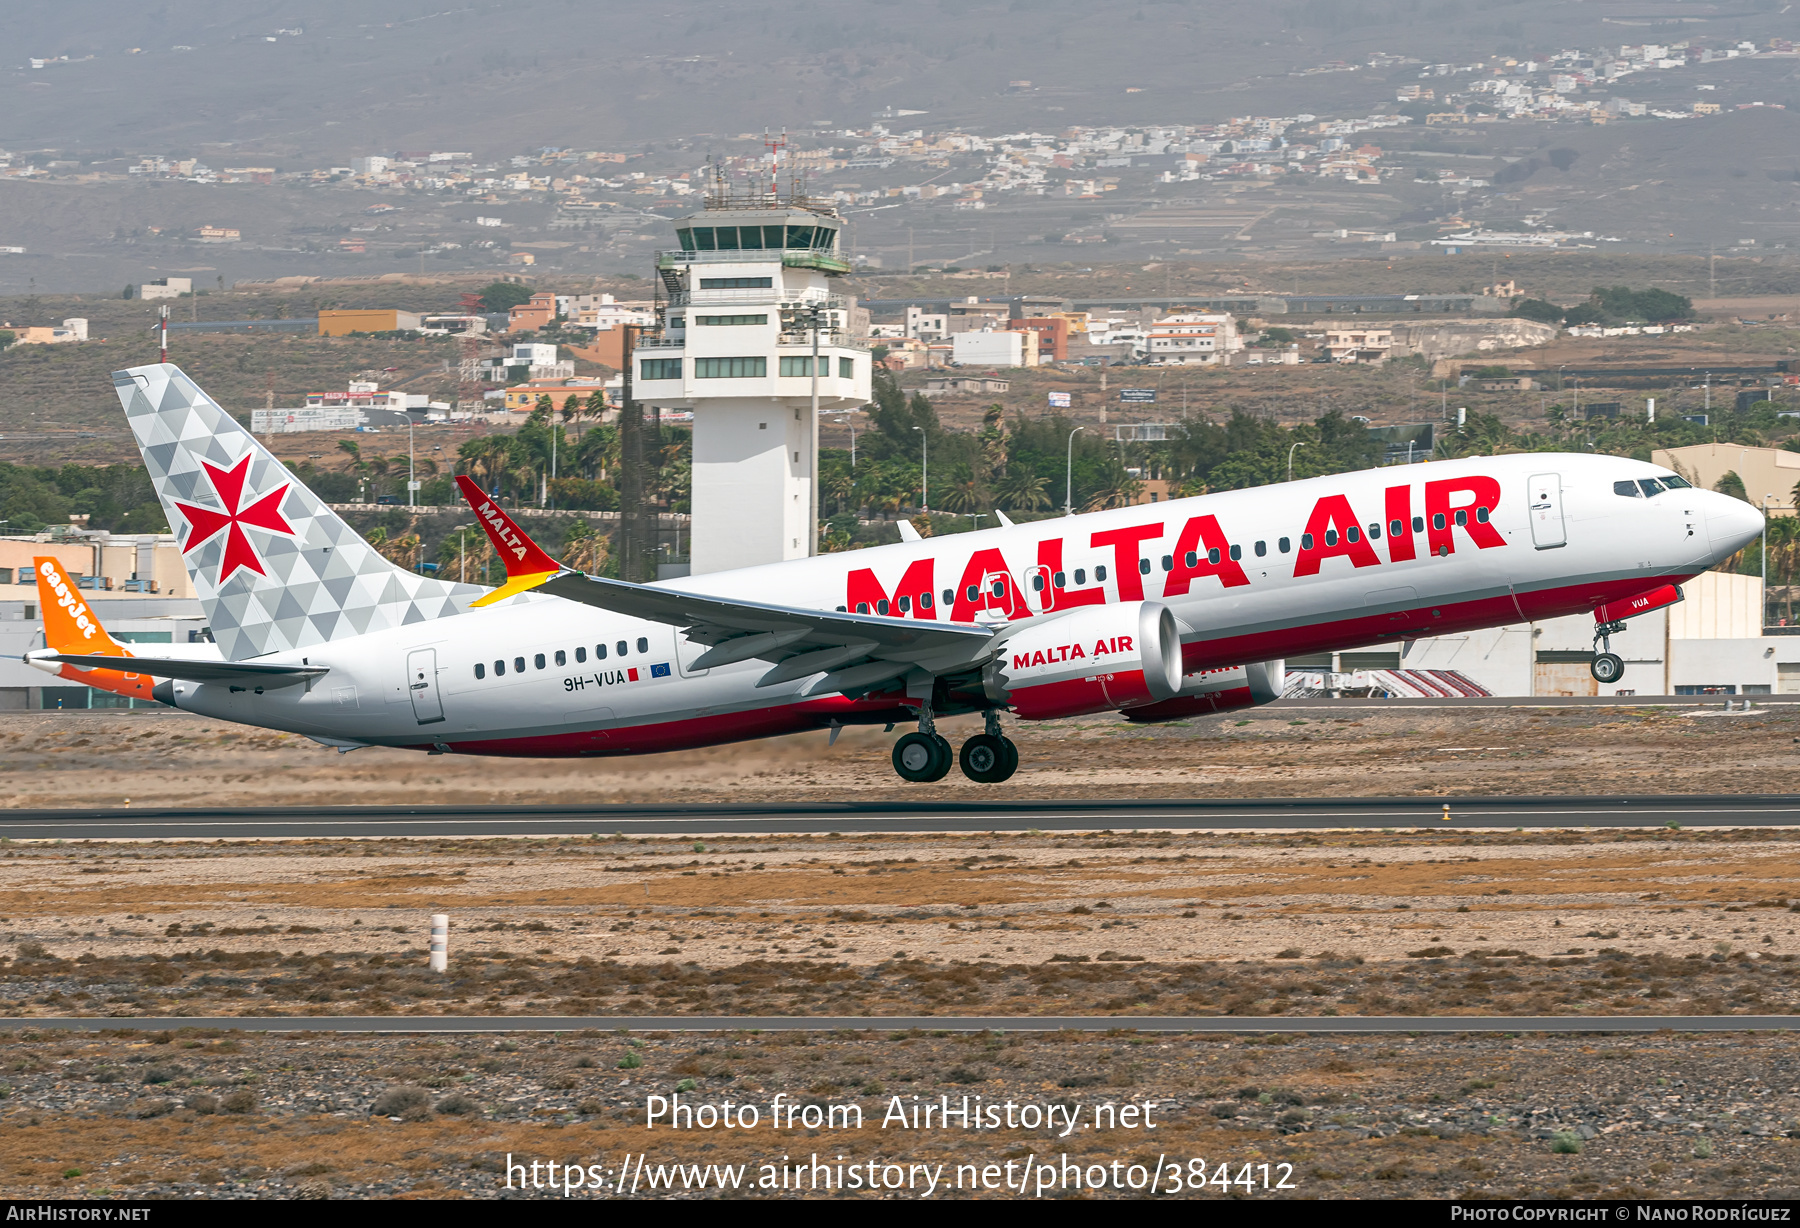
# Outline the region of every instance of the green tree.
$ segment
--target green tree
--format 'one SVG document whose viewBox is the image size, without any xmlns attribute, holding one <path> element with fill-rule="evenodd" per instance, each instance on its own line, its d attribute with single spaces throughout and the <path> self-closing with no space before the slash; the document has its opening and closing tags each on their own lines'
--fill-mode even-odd
<svg viewBox="0 0 1800 1228">
<path fill-rule="evenodd" d="M 1747 502 L 1750 502 L 1743 479 L 1734 470 L 1725 472 L 1715 484 L 1713 490 Z"/>
<path fill-rule="evenodd" d="M 1556 304 L 1542 299 L 1527 298 L 1520 301 L 1515 305 L 1511 314 L 1517 317 L 1548 324 L 1559 324 L 1564 320 L 1565 310 Z"/>
<path fill-rule="evenodd" d="M 497 281 L 480 290 L 479 299 L 482 311 L 493 313 L 508 311 L 513 307 L 528 302 L 533 292 L 527 287 L 518 283 Z"/>
</svg>

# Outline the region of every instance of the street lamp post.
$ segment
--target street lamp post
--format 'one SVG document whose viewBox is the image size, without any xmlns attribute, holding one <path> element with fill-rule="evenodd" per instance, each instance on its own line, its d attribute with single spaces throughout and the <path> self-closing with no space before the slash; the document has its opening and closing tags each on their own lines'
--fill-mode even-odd
<svg viewBox="0 0 1800 1228">
<path fill-rule="evenodd" d="M 408 499 L 409 508 L 415 507 L 415 493 L 417 489 L 417 483 L 415 479 L 414 444 L 414 433 L 415 417 L 409 412 L 407 415 L 409 444 Z"/>
<path fill-rule="evenodd" d="M 1293 459 L 1295 450 L 1299 447 L 1306 446 L 1306 441 L 1298 441 L 1290 446 L 1287 462 L 1287 481 L 1291 482 L 1293 479 Z"/>
<path fill-rule="evenodd" d="M 929 480 L 928 432 L 922 427 L 915 426 L 911 428 L 922 435 L 922 472 L 921 511 L 929 517 L 929 502 L 928 498 Z"/>
<path fill-rule="evenodd" d="M 1072 515 L 1072 448 L 1074 435 L 1082 432 L 1086 428 L 1078 426 L 1069 433 L 1067 444 L 1065 494 L 1065 516 Z"/>
<path fill-rule="evenodd" d="M 459 541 L 459 583 L 466 583 L 466 551 L 467 531 L 471 526 L 461 525 L 456 527 Z"/>
</svg>

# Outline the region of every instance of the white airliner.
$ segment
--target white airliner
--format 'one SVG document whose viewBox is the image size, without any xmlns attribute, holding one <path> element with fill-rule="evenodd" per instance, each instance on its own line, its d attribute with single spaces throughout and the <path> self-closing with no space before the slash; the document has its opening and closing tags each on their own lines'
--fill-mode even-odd
<svg viewBox="0 0 1800 1228">
<path fill-rule="evenodd" d="M 304 734 L 343 749 L 375 745 L 488 755 L 571 756 L 659 752 L 851 724 L 917 722 L 894 746 L 894 768 L 909 781 L 941 780 L 955 757 L 933 720 L 954 713 L 985 713 L 987 731 L 964 742 L 960 766 L 974 781 L 1006 780 L 1019 753 L 999 729 L 1002 712 L 1030 721 L 1112 711 L 1147 722 L 1264 703 L 1279 694 L 1283 657 L 1595 611 L 1597 648 L 1623 618 L 1679 599 L 1677 585 L 1753 541 L 1764 523 L 1757 509 L 1643 462 L 1597 455 L 1529 454 L 1401 466 L 1068 517 L 644 585 L 587 576 L 547 562 L 497 592 L 408 573 L 384 560 L 176 367 L 162 363 L 116 373 L 114 381 L 207 613 L 223 660 L 205 663 L 140 656 L 137 667 L 162 679 L 156 696 L 188 712 Z M 1611 682 L 1623 670 L 1616 655 L 1598 655 L 1595 676 Z M 62 652 L 55 661 L 105 669 L 109 659 Z"/>
</svg>

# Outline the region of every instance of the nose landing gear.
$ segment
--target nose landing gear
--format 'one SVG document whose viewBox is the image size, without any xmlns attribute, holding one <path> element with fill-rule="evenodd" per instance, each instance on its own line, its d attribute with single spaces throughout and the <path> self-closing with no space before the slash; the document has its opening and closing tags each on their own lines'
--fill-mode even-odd
<svg viewBox="0 0 1800 1228">
<path fill-rule="evenodd" d="M 1595 643 L 1601 650 L 1595 656 L 1590 666 L 1591 676 L 1598 682 L 1604 684 L 1616 683 L 1623 676 L 1624 664 L 1622 658 L 1610 651 L 1610 634 L 1625 629 L 1625 621 L 1619 620 L 1598 624 L 1595 631 Z"/>
</svg>

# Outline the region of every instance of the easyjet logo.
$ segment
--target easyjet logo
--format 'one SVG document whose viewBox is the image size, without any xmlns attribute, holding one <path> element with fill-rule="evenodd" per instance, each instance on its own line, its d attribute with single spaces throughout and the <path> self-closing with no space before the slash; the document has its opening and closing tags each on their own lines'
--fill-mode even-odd
<svg viewBox="0 0 1800 1228">
<path fill-rule="evenodd" d="M 46 560 L 39 569 L 47 584 L 56 595 L 58 605 L 67 611 L 86 639 L 92 639 L 98 632 L 98 626 L 91 618 L 88 608 L 75 595 L 53 563 Z"/>
<path fill-rule="evenodd" d="M 526 544 L 523 538 L 513 530 L 507 519 L 490 500 L 484 500 L 476 509 L 477 513 L 490 527 L 492 536 L 519 559 L 523 560 L 527 552 Z"/>
<path fill-rule="evenodd" d="M 1013 655 L 1011 668 L 1015 671 L 1093 657 L 1132 652 L 1134 637 L 1128 634 L 1096 640 L 1091 652 L 1085 652 L 1080 643 L 1064 645 Z"/>
</svg>

